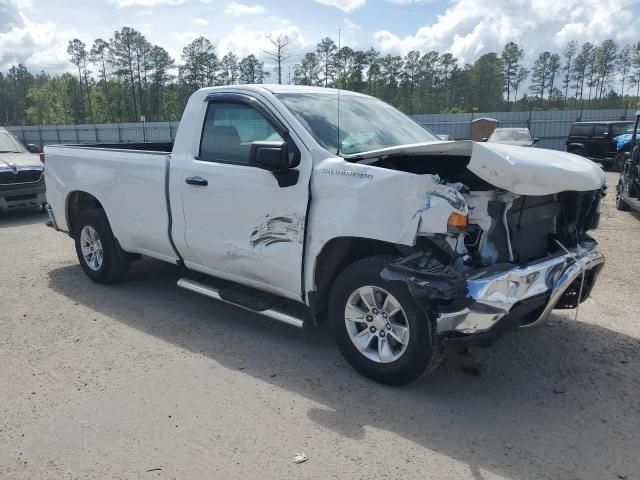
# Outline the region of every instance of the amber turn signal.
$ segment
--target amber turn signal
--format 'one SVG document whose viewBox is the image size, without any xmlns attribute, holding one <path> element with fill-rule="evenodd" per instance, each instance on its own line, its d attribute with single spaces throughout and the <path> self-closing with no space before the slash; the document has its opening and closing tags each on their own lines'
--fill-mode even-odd
<svg viewBox="0 0 640 480">
<path fill-rule="evenodd" d="M 450 216 L 448 220 L 448 228 L 458 229 L 462 229 L 468 227 L 468 216 L 453 212 Z"/>
</svg>

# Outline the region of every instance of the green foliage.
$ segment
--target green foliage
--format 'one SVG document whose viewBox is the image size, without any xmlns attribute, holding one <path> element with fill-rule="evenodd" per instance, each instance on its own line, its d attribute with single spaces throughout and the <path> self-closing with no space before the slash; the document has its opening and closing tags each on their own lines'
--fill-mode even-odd
<svg viewBox="0 0 640 480">
<path fill-rule="evenodd" d="M 269 48 L 263 52 L 263 58 L 273 72 L 272 81 L 346 89 L 376 96 L 410 114 L 437 112 L 450 113 L 512 110 L 516 111 L 575 108 L 601 108 L 640 107 L 640 42 L 620 47 L 611 39 L 599 44 L 568 42 L 560 54 L 548 51 L 540 53 L 532 65 L 525 65 L 526 51 L 514 42 L 508 42 L 499 54 L 490 52 L 463 66 L 451 53 L 410 51 L 402 57 L 390 54 L 382 55 L 374 49 L 355 50 L 348 46 L 338 46 L 332 38 L 322 38 L 312 51 L 293 56 L 286 36 L 269 38 Z M 143 115 L 147 121 L 179 120 L 189 96 L 198 88 L 228 84 L 261 84 L 270 76 L 262 60 L 253 54 L 240 58 L 231 51 L 219 58 L 211 41 L 201 35 L 183 48 L 178 65 L 164 48 L 152 44 L 137 30 L 125 26 L 108 40 L 96 39 L 89 49 L 80 39 L 70 39 L 67 52 L 74 72 L 57 75 L 35 74 L 22 65 L 13 66 L 6 72 L 0 72 L 0 123 L 19 124 L 107 123 L 137 121 Z M 286 77 L 287 62 L 293 58 L 297 59 Z"/>
</svg>

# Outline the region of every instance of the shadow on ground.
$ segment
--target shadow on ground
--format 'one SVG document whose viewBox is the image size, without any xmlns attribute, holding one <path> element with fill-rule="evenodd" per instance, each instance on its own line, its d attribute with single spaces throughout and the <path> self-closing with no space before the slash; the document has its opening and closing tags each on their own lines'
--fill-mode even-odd
<svg viewBox="0 0 640 480">
<path fill-rule="evenodd" d="M 590 323 L 584 312 L 581 322 L 573 322 L 565 316 L 552 315 L 551 324 L 538 329 L 516 332 L 491 347 L 472 351 L 470 356 L 449 354 L 440 368 L 431 376 L 404 388 L 389 388 L 372 383 L 355 374 L 338 354 L 328 333 L 321 329 L 300 331 L 174 287 L 180 272 L 173 266 L 148 259 L 134 264 L 125 283 L 112 286 L 92 285 L 78 266 L 67 266 L 49 272 L 51 288 L 73 300 L 137 329 L 195 352 L 200 352 L 223 365 L 308 398 L 324 406 L 308 410 L 308 417 L 319 425 L 355 440 L 364 438 L 367 427 L 386 430 L 426 448 L 468 464 L 476 479 L 484 478 L 487 471 L 512 479 L 547 478 L 630 478 L 640 470 L 638 433 L 640 429 L 638 393 L 640 389 L 639 340 Z"/>
<path fill-rule="evenodd" d="M 36 224 L 39 223 L 44 224 L 47 218 L 47 214 L 40 209 L 29 209 L 27 210 L 13 210 L 5 212 L 0 212 L 0 228 L 11 227 L 18 227 Z"/>
</svg>

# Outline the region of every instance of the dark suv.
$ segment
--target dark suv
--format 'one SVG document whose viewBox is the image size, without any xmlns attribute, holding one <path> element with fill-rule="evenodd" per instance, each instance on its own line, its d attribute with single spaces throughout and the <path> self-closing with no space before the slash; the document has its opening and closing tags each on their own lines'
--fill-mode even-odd
<svg viewBox="0 0 640 480">
<path fill-rule="evenodd" d="M 573 124 L 566 143 L 568 152 L 583 156 L 600 163 L 604 166 L 613 166 L 617 154 L 616 143 L 614 138 L 620 135 L 633 132 L 634 121 L 594 121 L 592 122 L 577 122 Z"/>
</svg>

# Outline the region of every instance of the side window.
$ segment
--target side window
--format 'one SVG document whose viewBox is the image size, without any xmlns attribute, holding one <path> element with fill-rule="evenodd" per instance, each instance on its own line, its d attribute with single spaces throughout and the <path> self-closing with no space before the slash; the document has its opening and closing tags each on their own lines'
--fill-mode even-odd
<svg viewBox="0 0 640 480">
<path fill-rule="evenodd" d="M 251 143 L 255 141 L 283 141 L 282 137 L 278 134 L 266 118 L 251 106 L 239 103 L 217 103 L 213 102 L 208 105 L 203 128 L 199 154 L 199 160 L 235 163 L 248 165 Z"/>
<path fill-rule="evenodd" d="M 608 126 L 606 125 L 596 125 L 594 128 L 594 134 L 592 134 L 596 137 L 603 137 L 608 131 Z"/>
<path fill-rule="evenodd" d="M 571 130 L 570 136 L 582 136 L 587 137 L 591 136 L 593 128 L 593 125 L 574 125 Z"/>
</svg>

